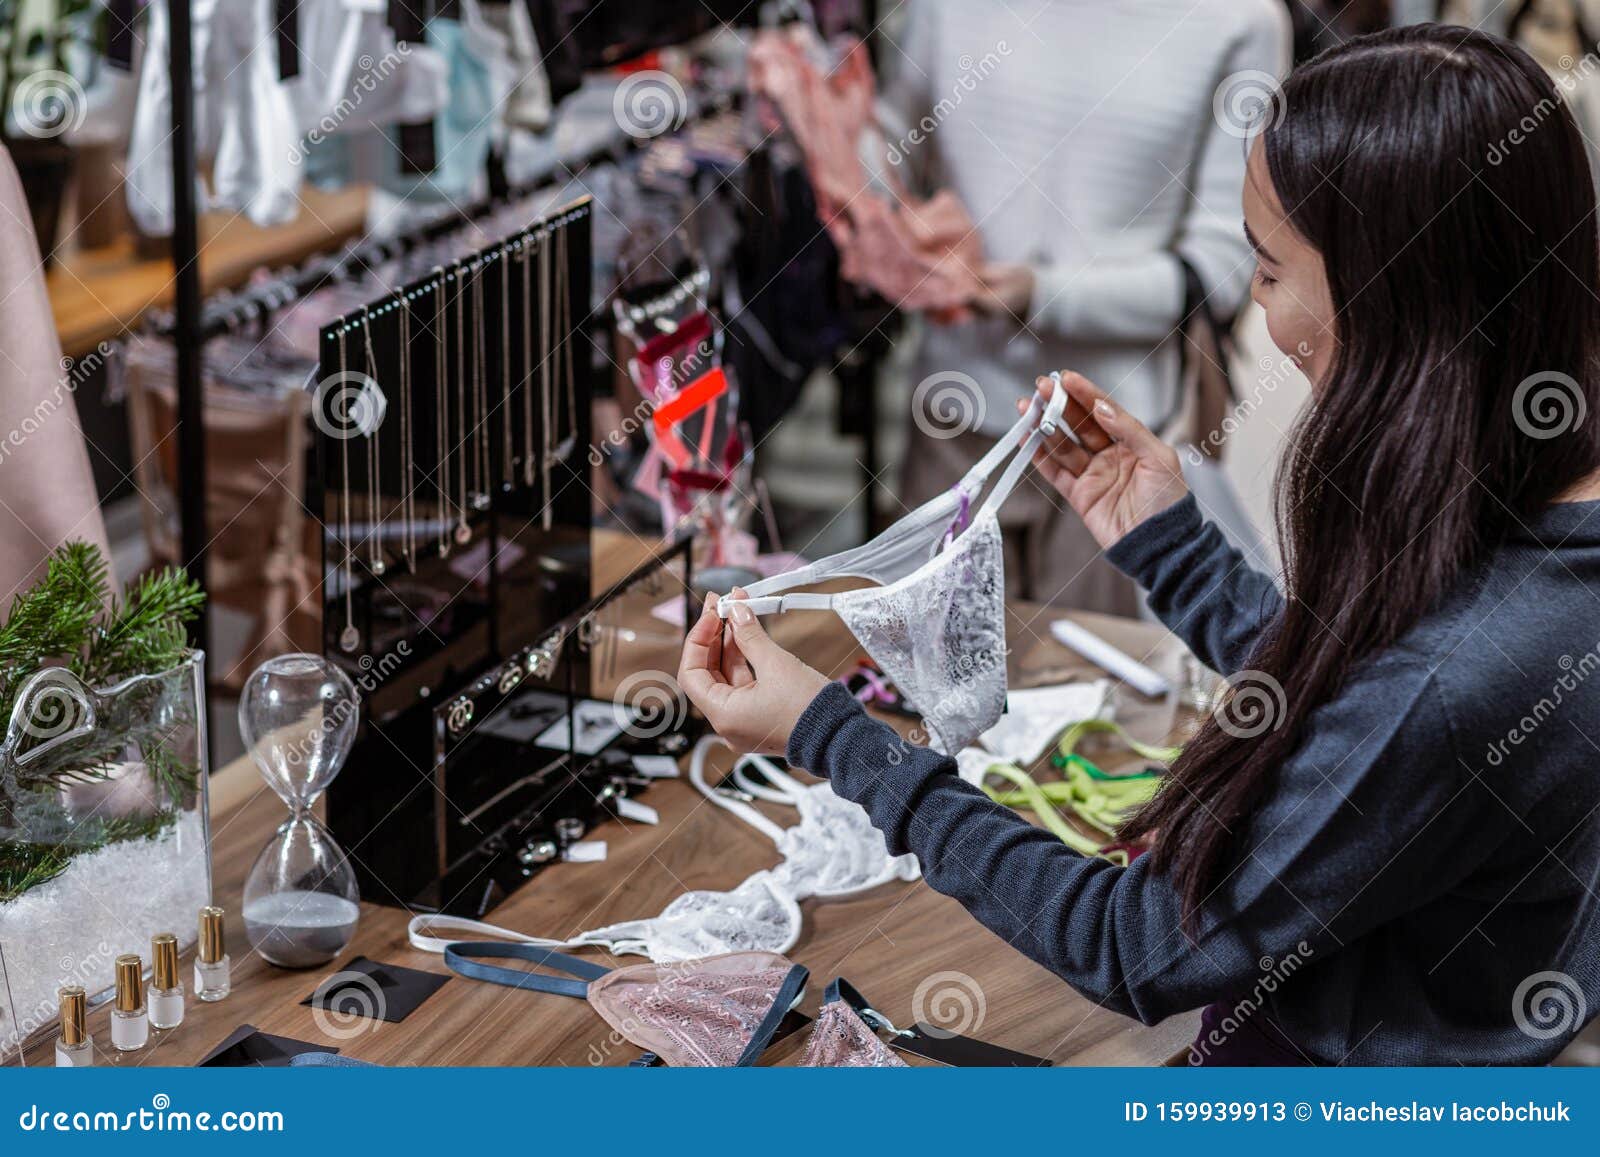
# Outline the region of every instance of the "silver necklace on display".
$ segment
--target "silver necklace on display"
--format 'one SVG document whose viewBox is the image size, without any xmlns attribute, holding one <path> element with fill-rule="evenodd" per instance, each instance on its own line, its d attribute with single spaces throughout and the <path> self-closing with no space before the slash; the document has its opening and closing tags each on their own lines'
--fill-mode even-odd
<svg viewBox="0 0 1600 1157">
<path fill-rule="evenodd" d="M 509 245 L 502 247 L 500 269 L 501 310 L 500 315 L 501 355 L 500 359 L 501 381 L 501 398 L 499 407 L 501 414 L 502 492 L 509 493 L 514 487 L 514 430 L 512 402 L 513 383 L 511 366 L 510 249 Z"/>
<path fill-rule="evenodd" d="M 447 280 L 444 267 L 435 266 L 437 279 L 434 289 L 435 314 L 434 318 L 436 449 L 436 484 L 439 496 L 437 547 L 440 558 L 448 557 L 451 547 L 449 530 L 451 517 L 449 443 L 449 404 L 447 388 L 448 372 L 447 326 L 448 316 L 445 298 Z"/>
<path fill-rule="evenodd" d="M 360 418 L 371 427 L 365 431 L 367 446 L 367 493 L 370 525 L 368 537 L 369 568 L 374 576 L 382 576 L 386 569 L 381 538 L 383 526 L 378 434 L 382 422 L 381 389 L 377 384 L 376 363 L 370 335 L 370 312 L 364 308 L 361 322 L 365 352 L 366 376 L 360 401 L 362 408 Z"/>
<path fill-rule="evenodd" d="M 553 446 L 554 462 L 565 461 L 571 454 L 576 442 L 577 420 L 573 348 L 571 285 L 568 255 L 567 231 L 564 226 L 558 237 L 556 254 L 559 316 L 558 327 L 561 338 L 561 366 L 567 409 L 567 436 Z M 559 395 L 554 405 L 558 412 L 560 403 Z"/>
<path fill-rule="evenodd" d="M 551 339 L 551 283 L 550 276 L 551 254 L 551 232 L 546 225 L 541 230 L 542 242 L 539 255 L 540 382 L 540 398 L 542 431 L 539 467 L 541 482 L 541 524 L 544 531 L 552 530 L 553 520 L 551 486 L 551 440 L 553 433 L 551 374 L 551 361 L 554 355 Z"/>
<path fill-rule="evenodd" d="M 463 313 L 466 291 L 464 267 L 458 267 L 456 278 L 458 286 L 455 298 L 455 315 L 457 339 L 455 387 L 460 432 L 469 439 L 472 435 L 467 416 L 466 350 L 467 338 Z M 454 451 L 457 461 L 457 521 L 454 531 L 454 541 L 464 546 L 472 538 L 467 516 L 468 486 L 466 453 L 459 444 Z"/>
<path fill-rule="evenodd" d="M 400 334 L 400 410 L 402 525 L 401 550 L 408 570 L 415 572 L 416 554 L 414 478 L 415 468 L 415 456 L 411 418 L 411 303 L 409 295 L 403 294 L 400 300 L 399 330 Z"/>
<path fill-rule="evenodd" d="M 474 464 L 474 489 L 472 499 L 473 509 L 483 511 L 490 505 L 489 480 L 490 439 L 488 398 L 486 376 L 486 349 L 484 297 L 484 282 L 489 258 L 480 259 L 473 284 L 472 309 L 472 328 L 474 339 L 473 378 L 472 382 L 476 424 L 473 432 Z"/>
<path fill-rule="evenodd" d="M 524 246 L 521 253 L 522 267 L 522 315 L 523 355 L 521 366 L 523 377 L 522 389 L 523 401 L 523 484 L 531 489 L 536 480 L 535 429 L 532 389 L 535 373 L 533 363 L 533 306 L 531 273 L 534 257 L 530 249 L 538 234 L 529 234 L 524 236 Z"/>
<path fill-rule="evenodd" d="M 360 634 L 353 621 L 354 555 L 351 540 L 352 534 L 349 437 L 340 439 L 341 463 L 341 524 L 344 549 L 344 598 L 345 624 L 339 639 L 340 648 L 347 653 L 352 652 L 360 645 Z M 346 327 L 341 326 L 338 337 L 339 361 L 339 382 L 348 383 L 348 363 L 346 341 Z"/>
</svg>

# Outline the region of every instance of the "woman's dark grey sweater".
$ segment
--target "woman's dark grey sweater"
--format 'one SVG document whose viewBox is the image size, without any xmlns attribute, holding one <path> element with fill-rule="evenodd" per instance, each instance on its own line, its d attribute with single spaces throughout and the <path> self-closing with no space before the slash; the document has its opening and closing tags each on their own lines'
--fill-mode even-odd
<svg viewBox="0 0 1600 1157">
<path fill-rule="evenodd" d="M 1091 999 L 1149 1023 L 1218 1000 L 1267 1018 L 1309 1062 L 1362 1064 L 1534 1063 L 1550 1060 L 1600 1005 L 1600 502 L 1558 504 L 1518 532 L 1480 573 L 1397 644 L 1359 666 L 1337 698 L 1312 712 L 1301 744 L 1238 839 L 1232 871 L 1205 904 L 1197 941 L 1183 936 L 1175 888 L 1143 858 L 1126 868 L 1079 855 L 955 776 L 953 760 L 902 742 L 834 683 L 818 695 L 800 720 L 787 749 L 790 763 L 827 777 L 841 796 L 862 803 L 894 853 L 915 852 L 931 887 L 960 901 L 978 920 Z M 1278 591 L 1205 523 L 1190 497 L 1140 525 L 1108 553 L 1113 562 L 1149 590 L 1151 606 L 1206 664 L 1230 676 L 1247 667 L 1253 643 L 1281 606 Z"/>
</svg>

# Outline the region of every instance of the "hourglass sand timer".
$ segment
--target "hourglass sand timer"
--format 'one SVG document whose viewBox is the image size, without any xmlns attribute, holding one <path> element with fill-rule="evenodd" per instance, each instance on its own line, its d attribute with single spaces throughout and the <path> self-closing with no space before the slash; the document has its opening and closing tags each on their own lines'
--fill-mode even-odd
<svg viewBox="0 0 1600 1157">
<path fill-rule="evenodd" d="M 243 690 L 238 709 L 241 735 L 266 782 L 292 811 L 257 858 L 246 882 L 241 913 L 250 945 L 268 962 L 286 968 L 305 968 L 325 963 L 339 954 L 353 937 L 359 915 L 358 888 L 347 857 L 326 827 L 311 814 L 314 803 L 336 776 L 352 746 L 359 721 L 359 697 L 353 682 L 341 671 L 317 655 L 298 653 L 272 658 L 252 673 Z"/>
</svg>

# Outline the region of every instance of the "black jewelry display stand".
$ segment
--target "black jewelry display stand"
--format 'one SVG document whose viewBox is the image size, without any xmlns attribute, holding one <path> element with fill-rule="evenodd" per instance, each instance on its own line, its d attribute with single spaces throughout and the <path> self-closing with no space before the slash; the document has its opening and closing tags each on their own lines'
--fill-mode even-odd
<svg viewBox="0 0 1600 1157">
<path fill-rule="evenodd" d="M 327 796 L 327 822 L 355 869 L 364 899 L 415 909 L 481 915 L 608 814 L 616 796 L 643 786 L 617 774 L 615 756 L 579 752 L 575 708 L 591 692 L 587 654 L 596 640 L 578 628 L 597 608 L 643 575 L 594 600 L 589 466 L 592 384 L 589 335 L 592 207 L 586 197 L 513 235 L 325 326 L 314 416 L 317 485 L 307 500 L 323 532 L 323 653 L 355 680 L 363 700 L 360 730 L 350 756 Z M 552 717 L 569 719 L 564 751 L 506 739 L 505 713 L 541 696 Z M 570 323 L 539 290 L 541 248 L 553 283 L 564 278 Z M 688 545 L 684 542 L 645 568 L 656 572 L 680 555 L 686 591 Z M 565 454 L 545 468 L 546 448 L 558 440 Z M 572 390 L 562 378 L 570 351 Z M 541 388 L 547 368 L 558 386 Z"/>
<path fill-rule="evenodd" d="M 649 785 L 632 768 L 633 754 L 679 754 L 688 748 L 687 702 L 662 672 L 629 670 L 619 682 L 614 671 L 634 665 L 614 658 L 617 650 L 632 650 L 617 638 L 625 629 L 607 619 L 624 603 L 639 604 L 625 621 L 645 621 L 639 610 L 683 592 L 685 622 L 693 621 L 691 539 L 683 539 L 635 570 L 610 590 L 551 627 L 535 643 L 512 655 L 433 711 L 434 766 L 442 771 L 440 794 L 448 806 L 435 809 L 435 846 L 443 849 L 442 871 L 436 885 L 410 905 L 478 916 L 617 813 L 619 799 L 635 796 Z M 565 719 L 565 750 L 534 744 L 529 737 Z M 678 629 L 668 652 L 682 645 Z M 585 733 L 598 723 L 599 738 Z"/>
</svg>

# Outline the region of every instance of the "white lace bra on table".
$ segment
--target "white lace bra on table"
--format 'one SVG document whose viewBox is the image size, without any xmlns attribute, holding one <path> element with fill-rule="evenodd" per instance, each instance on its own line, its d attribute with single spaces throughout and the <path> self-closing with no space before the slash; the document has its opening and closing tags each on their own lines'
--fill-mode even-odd
<svg viewBox="0 0 1600 1157">
<path fill-rule="evenodd" d="M 1003 549 L 997 511 L 1018 483 L 1044 436 L 1058 428 L 1067 399 L 1059 384 L 1045 407 L 1036 394 L 1027 411 L 952 490 L 923 504 L 868 543 L 750 586 L 745 604 L 758 615 L 798 609 L 830 609 L 835 611 L 878 665 L 925 718 L 934 748 L 951 754 L 962 750 L 998 720 L 1006 707 L 1005 589 Z M 869 578 L 881 585 L 837 594 L 786 593 L 793 588 L 841 577 Z M 969 525 L 963 529 L 966 512 L 990 476 L 1009 455 L 1011 459 Z M 735 600 L 725 596 L 717 606 L 724 618 Z"/>
<path fill-rule="evenodd" d="M 837 796 L 825 782 L 806 787 L 763 758 L 748 755 L 735 764 L 735 780 L 747 793 L 796 808 L 800 822 L 784 828 L 749 805 L 727 797 L 706 784 L 704 763 L 711 749 L 725 741 L 711 735 L 698 742 L 691 759 L 690 780 L 703 795 L 771 838 L 784 859 L 775 867 L 755 872 L 731 891 L 693 890 L 674 899 L 658 916 L 612 924 L 563 940 L 532 937 L 478 921 L 443 915 L 418 915 L 411 920 L 408 931 L 413 947 L 440 953 L 451 943 L 484 935 L 549 948 L 603 947 L 615 954 L 638 954 L 660 963 L 746 951 L 786 952 L 797 942 L 803 924 L 798 902 L 811 897 L 834 899 L 855 896 L 895 879 L 914 880 L 920 871 L 915 856 L 889 856 L 884 836 L 873 828 L 863 808 Z M 749 768 L 759 772 L 765 783 L 752 779 Z"/>
</svg>

